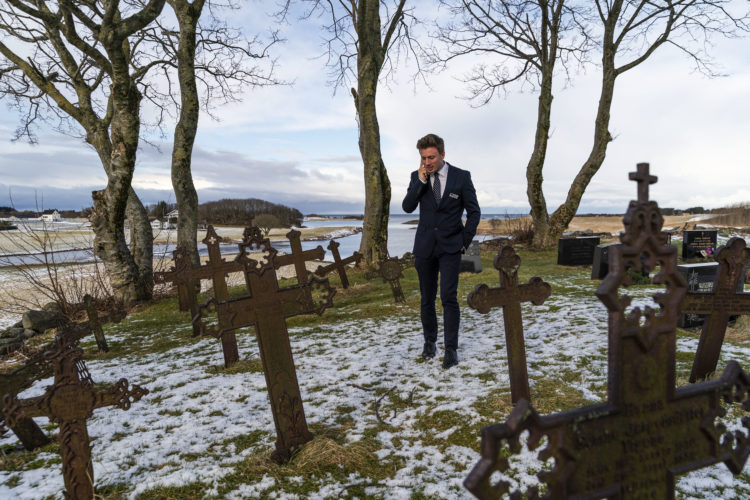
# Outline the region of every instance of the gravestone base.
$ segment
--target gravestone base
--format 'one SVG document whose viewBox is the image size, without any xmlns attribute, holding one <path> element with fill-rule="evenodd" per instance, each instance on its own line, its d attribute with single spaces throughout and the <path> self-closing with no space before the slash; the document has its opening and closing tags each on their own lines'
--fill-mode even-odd
<svg viewBox="0 0 750 500">
<path fill-rule="evenodd" d="M 596 246 L 600 244 L 600 237 L 578 237 L 574 238 L 562 238 L 558 240 L 558 256 L 557 265 L 571 266 L 592 265 L 594 258 L 594 253 Z"/>
<path fill-rule="evenodd" d="M 609 268 L 608 261 L 609 249 L 615 245 L 620 245 L 614 242 L 612 243 L 600 244 L 595 247 L 594 252 L 591 276 L 591 280 L 601 280 L 608 274 Z"/>
<path fill-rule="evenodd" d="M 482 271 L 480 251 L 480 244 L 474 240 L 469 246 L 466 251 L 461 257 L 459 272 L 461 273 L 465 272 L 478 273 Z"/>
</svg>

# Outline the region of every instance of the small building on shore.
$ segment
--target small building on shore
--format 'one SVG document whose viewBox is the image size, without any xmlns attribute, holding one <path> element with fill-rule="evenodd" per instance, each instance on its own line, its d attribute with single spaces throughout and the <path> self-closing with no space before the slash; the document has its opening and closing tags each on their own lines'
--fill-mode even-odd
<svg viewBox="0 0 750 500">
<path fill-rule="evenodd" d="M 56 222 L 61 220 L 61 216 L 59 212 L 55 209 L 44 210 L 40 216 L 40 220 L 46 222 Z"/>
</svg>

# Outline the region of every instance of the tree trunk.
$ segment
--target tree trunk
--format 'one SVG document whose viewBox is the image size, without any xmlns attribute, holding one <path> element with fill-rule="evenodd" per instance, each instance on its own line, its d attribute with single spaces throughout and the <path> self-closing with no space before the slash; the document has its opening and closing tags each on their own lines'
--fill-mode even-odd
<svg viewBox="0 0 750 500">
<path fill-rule="evenodd" d="M 130 252 L 133 258 L 138 273 L 136 280 L 139 300 L 144 300 L 152 297 L 153 287 L 153 232 L 149 220 L 147 211 L 131 186 L 129 190 L 126 211 L 127 217 L 130 222 Z"/>
<path fill-rule="evenodd" d="M 534 147 L 526 170 L 527 184 L 527 196 L 531 209 L 531 215 L 534 227 L 534 234 L 533 247 L 538 248 L 544 247 L 548 230 L 549 218 L 542 185 L 543 181 L 543 172 L 548 144 L 551 119 L 551 108 L 553 99 L 552 86 L 553 63 L 544 68 L 542 74 L 542 80 L 539 97 L 538 110 Z"/>
<path fill-rule="evenodd" d="M 548 232 L 545 239 L 544 245 L 553 245 L 567 228 L 579 207 L 581 199 L 592 178 L 599 170 L 605 158 L 608 144 L 612 141 L 612 137 L 608 129 L 611 116 L 610 112 L 613 99 L 615 81 L 618 73 L 615 67 L 615 60 L 616 48 L 613 40 L 614 34 L 614 25 L 611 21 L 606 24 L 603 39 L 602 72 L 602 84 L 595 123 L 594 138 L 592 148 L 588 157 L 572 182 L 565 201 L 555 211 L 550 217 Z M 617 19 L 620 15 L 614 15 L 609 19 Z"/>
<path fill-rule="evenodd" d="M 101 137 L 93 139 L 110 152 L 109 157 L 102 160 L 109 179 L 105 190 L 93 191 L 94 210 L 90 220 L 95 234 L 94 249 L 96 254 L 104 263 L 116 296 L 126 305 L 150 298 L 152 286 L 152 272 L 153 238 L 145 210 L 132 189 L 131 184 L 135 163 L 140 130 L 139 111 L 141 95 L 128 73 L 127 40 L 119 40 L 112 32 L 103 34 L 105 49 L 109 55 L 113 70 L 111 90 L 112 119 L 110 125 L 109 146 L 105 145 Z M 132 238 L 130 251 L 125 240 L 124 225 L 126 209 L 131 217 Z"/>
<path fill-rule="evenodd" d="M 355 99 L 359 128 L 359 146 L 364 166 L 365 200 L 363 228 L 360 249 L 365 261 L 370 264 L 384 259 L 387 255 L 389 207 L 391 194 L 390 183 L 381 153 L 379 128 L 376 109 L 376 95 L 379 76 L 384 56 L 381 41 L 381 26 L 378 1 L 359 0 L 358 11 L 357 32 L 359 36 L 359 46 L 357 62 L 358 76 L 358 91 Z"/>
<path fill-rule="evenodd" d="M 171 1 L 177 16 L 180 28 L 180 35 L 177 58 L 181 100 L 180 115 L 175 130 L 172 156 L 171 177 L 178 209 L 178 224 L 177 247 L 183 251 L 186 258 L 195 265 L 199 265 L 199 257 L 197 247 L 198 197 L 191 174 L 191 158 L 199 120 L 199 101 L 195 76 L 196 27 L 202 5 Z"/>
</svg>

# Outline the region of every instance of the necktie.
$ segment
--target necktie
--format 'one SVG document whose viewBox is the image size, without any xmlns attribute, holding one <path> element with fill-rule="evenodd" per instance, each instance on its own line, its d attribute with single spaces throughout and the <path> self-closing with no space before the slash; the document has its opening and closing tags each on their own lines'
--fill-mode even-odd
<svg viewBox="0 0 750 500">
<path fill-rule="evenodd" d="M 433 191 L 435 198 L 437 204 L 439 204 L 441 199 L 441 186 L 440 179 L 439 175 L 437 173 L 433 174 Z"/>
</svg>

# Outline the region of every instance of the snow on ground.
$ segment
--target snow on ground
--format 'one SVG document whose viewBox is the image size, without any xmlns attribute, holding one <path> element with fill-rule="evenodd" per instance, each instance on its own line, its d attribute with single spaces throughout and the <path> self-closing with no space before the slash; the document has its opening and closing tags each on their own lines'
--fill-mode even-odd
<svg viewBox="0 0 750 500">
<path fill-rule="evenodd" d="M 378 424 L 373 408 L 377 389 L 392 391 L 414 403 L 398 410 L 383 406 L 379 416 L 399 432 L 380 430 L 376 437 L 381 447 L 375 452 L 379 458 L 401 464 L 393 476 L 366 488 L 368 498 L 409 499 L 416 492 L 430 498 L 461 499 L 471 497 L 461 483 L 479 458 L 479 435 L 474 447 L 453 445 L 441 447 L 428 443 L 419 423 L 444 411 L 456 412 L 467 422 L 481 422 L 476 402 L 499 390 L 509 392 L 502 314 L 498 309 L 484 316 L 462 305 L 462 329 L 459 342 L 460 365 L 448 371 L 441 370 L 439 357 L 427 362 L 417 362 L 422 345 L 418 315 L 408 307 L 384 304 L 384 315 L 375 319 L 353 319 L 325 325 L 291 329 L 293 350 L 308 423 L 326 425 L 345 408 L 353 422 L 346 438 L 353 443 Z M 218 341 L 204 337 L 189 345 L 163 353 L 87 363 L 94 382 L 113 381 L 123 377 L 152 391 L 127 412 L 111 408 L 97 410 L 87 424 L 93 442 L 94 474 L 98 485 L 128 483 L 130 499 L 154 487 L 201 482 L 216 488 L 240 460 L 274 443 L 275 432 L 262 373 L 225 374 L 214 370 L 224 362 Z M 607 391 L 607 338 L 606 309 L 593 295 L 567 280 L 552 281 L 553 295 L 541 306 L 523 306 L 530 383 L 570 372 L 581 373 L 573 386 L 586 401 L 598 402 Z M 0 471 L 0 498 L 37 499 L 50 495 L 60 499 L 63 481 L 58 457 L 48 453 L 38 457 L 44 466 L 24 471 Z M 737 479 L 721 464 L 682 476 L 676 485 L 679 498 L 736 498 L 750 495 L 747 472 Z M 226 498 L 295 498 L 272 490 L 277 481 L 269 475 L 234 488 Z M 372 480 L 352 473 L 344 483 L 324 476 L 310 498 L 340 498 L 349 484 L 370 484 Z M 515 461 L 513 485 L 534 483 L 538 462 L 531 454 Z M 261 442 L 238 453 L 231 437 L 261 430 Z M 242 358 L 258 356 L 253 334 L 237 334 Z M 725 351 L 749 370 L 750 349 L 730 344 Z M 697 339 L 680 339 L 677 351 L 695 352 Z M 154 334 L 190 336 L 190 327 L 186 324 L 172 331 L 161 331 Z M 38 395 L 51 380 L 38 383 L 21 396 Z M 640 289 L 633 294 L 641 303 L 652 290 Z M 128 335 L 127 330 L 108 335 L 112 342 Z M 555 289 L 576 289 L 580 292 L 555 295 Z M 0 440 L 0 445 L 16 441 L 13 435 Z M 441 430 L 448 437 L 453 429 Z"/>
</svg>

